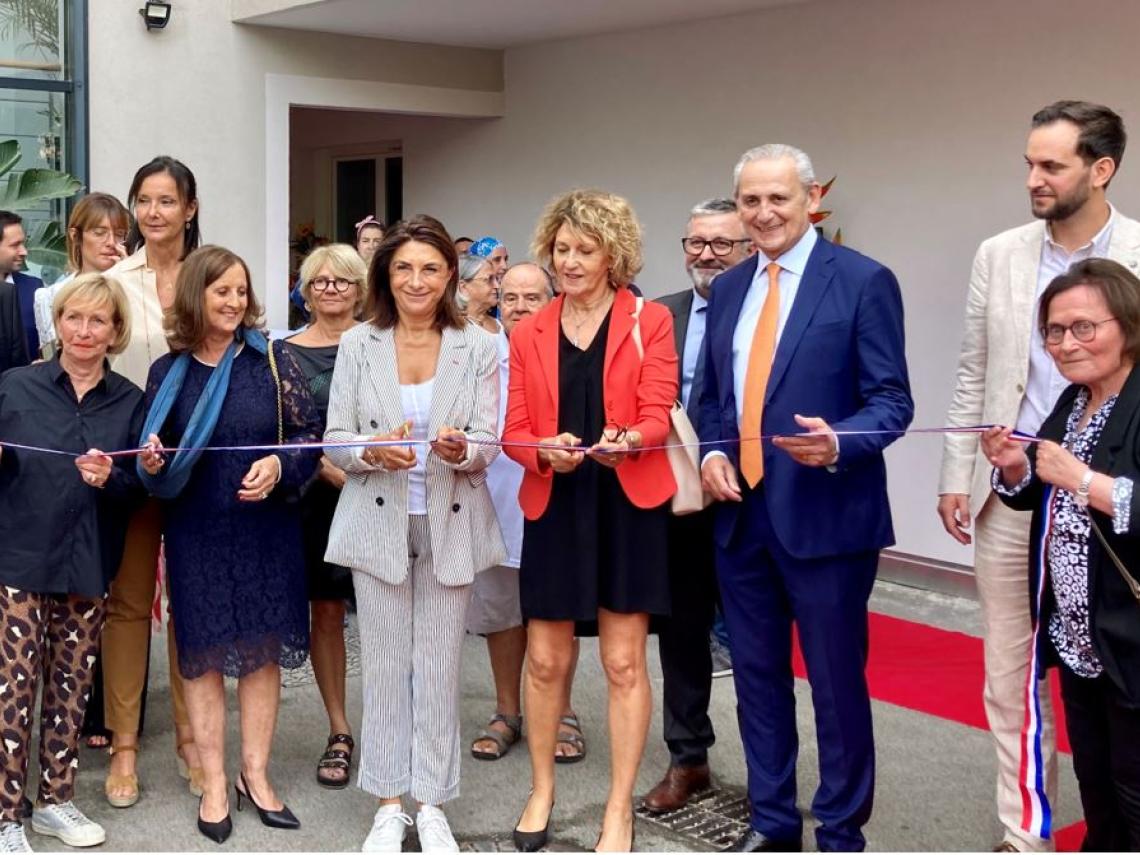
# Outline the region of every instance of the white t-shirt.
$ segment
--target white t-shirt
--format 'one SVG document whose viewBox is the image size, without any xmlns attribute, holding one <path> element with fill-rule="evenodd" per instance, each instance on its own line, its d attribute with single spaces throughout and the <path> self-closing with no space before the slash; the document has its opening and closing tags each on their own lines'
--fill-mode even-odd
<svg viewBox="0 0 1140 855">
<path fill-rule="evenodd" d="M 411 423 L 411 439 L 423 441 L 428 439 L 430 405 L 432 400 L 434 378 L 419 384 L 401 384 L 400 389 L 402 406 L 406 420 Z M 426 499 L 425 464 L 428 448 L 424 445 L 413 446 L 416 453 L 416 463 L 408 472 L 408 514 L 423 515 L 427 513 Z"/>
</svg>

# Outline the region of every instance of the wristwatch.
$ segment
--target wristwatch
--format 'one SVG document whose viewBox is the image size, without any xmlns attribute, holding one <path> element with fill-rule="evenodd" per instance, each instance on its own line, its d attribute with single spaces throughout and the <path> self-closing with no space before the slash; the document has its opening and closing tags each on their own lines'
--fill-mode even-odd
<svg viewBox="0 0 1140 855">
<path fill-rule="evenodd" d="M 1078 507 L 1085 508 L 1089 505 L 1089 495 L 1091 484 L 1095 474 L 1091 468 L 1088 468 L 1084 474 L 1077 490 L 1074 496 L 1074 502 Z"/>
</svg>

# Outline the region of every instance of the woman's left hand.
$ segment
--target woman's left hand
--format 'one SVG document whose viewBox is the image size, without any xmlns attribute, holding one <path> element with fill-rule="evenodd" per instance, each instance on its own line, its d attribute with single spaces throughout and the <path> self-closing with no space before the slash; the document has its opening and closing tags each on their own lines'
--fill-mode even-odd
<svg viewBox="0 0 1140 855">
<path fill-rule="evenodd" d="M 628 454 L 639 449 L 643 443 L 640 433 L 636 431 L 626 431 L 622 433 L 620 439 L 615 439 L 604 430 L 601 439 L 588 449 L 587 454 L 600 464 L 610 468 L 615 468 L 628 459 Z"/>
<path fill-rule="evenodd" d="M 91 448 L 83 455 L 76 458 L 75 465 L 88 485 L 97 488 L 102 488 L 106 483 L 111 473 L 113 462 L 111 458 L 96 448 Z"/>
<path fill-rule="evenodd" d="M 242 480 L 242 489 L 237 492 L 238 501 L 255 502 L 265 500 L 281 478 L 281 461 L 276 455 L 269 455 L 255 461 L 245 476 Z"/>
<path fill-rule="evenodd" d="M 1075 493 L 1079 488 L 1081 480 L 1089 467 L 1060 445 L 1051 441 L 1042 441 L 1037 445 L 1035 469 L 1037 476 L 1044 482 Z"/>
<path fill-rule="evenodd" d="M 467 454 L 467 441 L 464 432 L 446 426 L 439 429 L 436 439 L 431 444 L 432 451 L 445 462 L 454 465 L 462 464 Z"/>
</svg>

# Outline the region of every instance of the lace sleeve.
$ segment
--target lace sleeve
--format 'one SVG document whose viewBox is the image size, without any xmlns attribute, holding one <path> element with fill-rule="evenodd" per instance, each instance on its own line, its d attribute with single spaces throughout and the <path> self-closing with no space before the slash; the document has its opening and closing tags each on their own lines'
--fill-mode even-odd
<svg viewBox="0 0 1140 855">
<path fill-rule="evenodd" d="M 319 415 L 304 376 L 289 350 L 281 341 L 272 342 L 280 381 L 284 440 L 286 444 L 320 442 L 322 430 Z M 287 486 L 299 487 L 309 480 L 315 471 L 321 455 L 320 449 L 297 450 L 281 452 L 282 474 L 281 483 Z"/>
<path fill-rule="evenodd" d="M 1019 483 L 1009 487 L 1005 486 L 1003 482 L 1000 469 L 996 467 L 992 470 L 991 477 L 991 485 L 994 491 L 1000 496 L 1013 497 L 1017 496 L 1029 485 L 1033 478 L 1033 468 L 1031 464 L 1027 467 L 1025 474 Z"/>
</svg>

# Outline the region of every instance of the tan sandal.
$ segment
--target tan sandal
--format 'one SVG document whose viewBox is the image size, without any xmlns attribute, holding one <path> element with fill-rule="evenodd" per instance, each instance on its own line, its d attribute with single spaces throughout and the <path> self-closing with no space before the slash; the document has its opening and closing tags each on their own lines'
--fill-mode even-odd
<svg viewBox="0 0 1140 855">
<path fill-rule="evenodd" d="M 105 795 L 108 802 L 114 808 L 128 808 L 137 803 L 140 797 L 139 780 L 137 774 L 120 775 L 108 773 L 104 786 Z M 113 746 L 108 749 L 110 755 L 125 752 L 133 752 L 137 759 L 138 745 L 117 746 Z M 124 789 L 128 791 L 128 795 L 112 795 L 112 791 Z"/>
<path fill-rule="evenodd" d="M 189 738 L 177 742 L 176 753 L 179 775 L 189 782 L 189 790 L 192 795 L 199 798 L 203 797 L 204 787 L 204 769 L 200 766 L 189 766 L 182 753 L 182 749 L 186 746 L 195 744 L 193 738 Z"/>
</svg>

